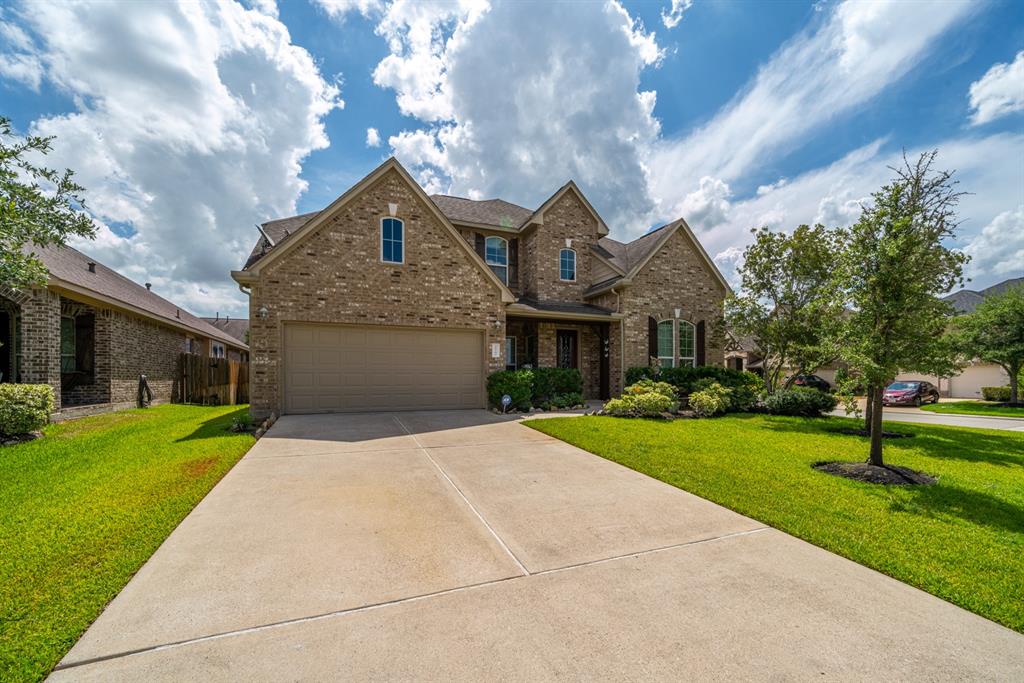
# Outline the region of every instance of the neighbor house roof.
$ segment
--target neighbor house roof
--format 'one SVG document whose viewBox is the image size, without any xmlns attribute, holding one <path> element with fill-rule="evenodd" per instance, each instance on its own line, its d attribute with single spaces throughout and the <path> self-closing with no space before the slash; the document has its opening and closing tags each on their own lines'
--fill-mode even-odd
<svg viewBox="0 0 1024 683">
<path fill-rule="evenodd" d="M 155 293 L 146 287 L 138 284 L 74 248 L 52 246 L 26 248 L 27 253 L 34 253 L 43 263 L 49 272 L 49 285 L 120 307 L 152 319 L 175 327 L 187 329 L 199 335 L 225 342 L 233 346 L 247 348 L 245 344 Z"/>
<path fill-rule="evenodd" d="M 237 340 L 246 344 L 246 339 L 249 328 L 249 318 L 230 318 L 229 316 L 221 317 L 219 315 L 216 317 L 202 317 L 201 319 Z"/>
<path fill-rule="evenodd" d="M 957 313 L 972 313 L 980 303 L 990 296 L 1000 294 L 1013 287 L 1024 286 L 1024 277 L 1006 280 L 979 291 L 963 289 L 942 298 L 950 303 Z"/>
</svg>

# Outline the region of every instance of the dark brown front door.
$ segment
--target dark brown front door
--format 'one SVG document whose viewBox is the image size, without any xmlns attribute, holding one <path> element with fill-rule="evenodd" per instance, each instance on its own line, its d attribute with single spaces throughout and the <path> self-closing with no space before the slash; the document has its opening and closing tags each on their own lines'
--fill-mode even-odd
<svg viewBox="0 0 1024 683">
<path fill-rule="evenodd" d="M 578 368 L 578 354 L 577 331 L 573 330 L 558 330 L 556 336 L 556 363 L 559 368 Z"/>
</svg>

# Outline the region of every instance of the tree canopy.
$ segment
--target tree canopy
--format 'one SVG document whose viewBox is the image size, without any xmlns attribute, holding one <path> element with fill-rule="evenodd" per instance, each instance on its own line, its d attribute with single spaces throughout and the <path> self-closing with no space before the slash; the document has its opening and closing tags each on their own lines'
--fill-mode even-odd
<svg viewBox="0 0 1024 683">
<path fill-rule="evenodd" d="M 1010 379 L 1010 403 L 1020 403 L 1018 378 L 1024 365 L 1024 285 L 1018 285 L 998 294 L 987 297 L 973 312 L 955 319 L 951 336 L 953 346 L 968 358 L 975 358 L 1000 365 L 1007 373 Z"/>
</svg>

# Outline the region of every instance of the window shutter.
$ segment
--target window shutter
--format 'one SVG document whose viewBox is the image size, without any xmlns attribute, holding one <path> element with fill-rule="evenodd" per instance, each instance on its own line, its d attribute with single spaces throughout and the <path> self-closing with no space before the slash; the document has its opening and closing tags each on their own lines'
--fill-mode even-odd
<svg viewBox="0 0 1024 683">
<path fill-rule="evenodd" d="M 508 280 L 510 285 L 518 285 L 518 238 L 513 238 L 509 240 L 509 252 L 508 256 L 509 276 Z"/>
<path fill-rule="evenodd" d="M 485 259 L 485 236 L 479 233 L 474 233 L 475 239 L 475 250 L 481 259 Z"/>
<path fill-rule="evenodd" d="M 704 366 L 706 363 L 706 354 L 705 350 L 706 336 L 706 330 L 705 321 L 701 320 L 696 326 L 695 344 L 696 348 L 695 352 L 696 354 L 695 361 L 697 366 Z"/>
<path fill-rule="evenodd" d="M 648 353 L 649 357 L 657 357 L 658 353 L 658 320 L 649 316 L 648 321 Z"/>
</svg>

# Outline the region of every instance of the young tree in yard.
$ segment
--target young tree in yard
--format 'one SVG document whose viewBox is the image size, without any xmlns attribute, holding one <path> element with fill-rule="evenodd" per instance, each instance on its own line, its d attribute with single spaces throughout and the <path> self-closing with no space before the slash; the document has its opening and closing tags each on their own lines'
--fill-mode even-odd
<svg viewBox="0 0 1024 683">
<path fill-rule="evenodd" d="M 817 225 L 813 227 L 802 225 L 789 235 L 764 228 L 754 230 L 755 240 L 744 252 L 744 260 L 739 272 L 741 279 L 741 294 L 726 301 L 726 322 L 735 334 L 752 337 L 764 360 L 766 388 L 770 393 L 778 389 L 783 369 L 792 367 L 797 375 L 811 373 L 836 359 L 838 352 L 835 343 L 834 328 L 842 318 L 843 304 L 833 273 L 844 239 L 844 233 Z"/>
<path fill-rule="evenodd" d="M 956 348 L 967 356 L 1000 365 L 1007 373 L 1010 380 L 1010 402 L 1015 404 L 1020 402 L 1018 379 L 1024 367 L 1024 284 L 988 297 L 970 314 L 955 318 L 951 338 Z"/>
<path fill-rule="evenodd" d="M 869 463 L 884 467 L 882 448 L 882 392 L 900 370 L 940 375 L 949 374 L 955 367 L 954 354 L 943 336 L 952 309 L 938 297 L 962 282 L 962 268 L 968 257 L 943 244 L 953 239 L 957 225 L 956 206 L 962 193 L 956 191 L 951 171 L 932 171 L 937 152 L 928 152 L 912 163 L 905 158 L 902 168 L 894 169 L 897 177 L 872 195 L 872 203 L 865 207 L 859 220 L 850 228 L 850 238 L 837 273 L 845 287 L 852 310 L 846 318 L 842 343 L 842 358 L 863 377 L 867 386 L 871 443 Z"/>
<path fill-rule="evenodd" d="M 13 288 L 22 288 L 45 283 L 46 271 L 42 263 L 23 250 L 28 244 L 42 247 L 55 244 L 63 245 L 70 236 L 92 236 L 95 231 L 92 221 L 84 211 L 84 202 L 80 194 L 84 189 L 72 180 L 72 171 L 66 170 L 62 173 L 35 165 L 26 157 L 50 152 L 52 138 L 33 136 L 19 138 L 13 135 L 10 120 L 0 116 L 0 284 Z"/>
</svg>

